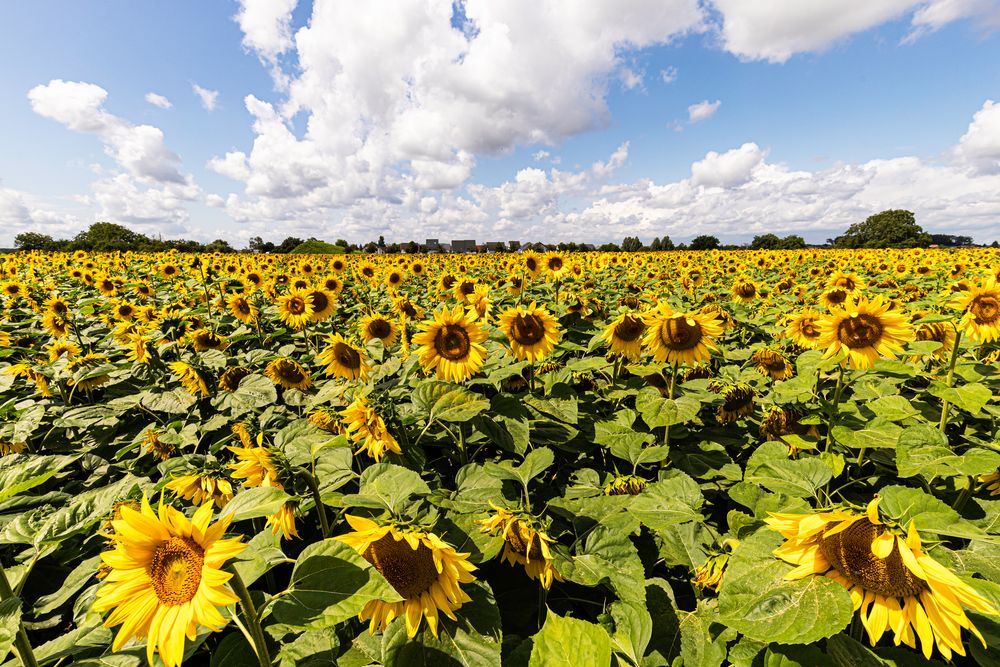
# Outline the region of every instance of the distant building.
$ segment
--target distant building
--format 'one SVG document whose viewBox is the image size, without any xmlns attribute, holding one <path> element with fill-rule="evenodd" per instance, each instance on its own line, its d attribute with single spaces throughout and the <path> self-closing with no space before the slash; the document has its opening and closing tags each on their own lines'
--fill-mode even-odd
<svg viewBox="0 0 1000 667">
<path fill-rule="evenodd" d="M 475 240 L 452 240 L 451 247 L 451 252 L 458 253 L 472 253 L 476 252 L 476 244 Z"/>
<path fill-rule="evenodd" d="M 487 253 L 502 252 L 506 252 L 506 244 L 503 242 L 493 242 L 485 242 L 485 250 Z"/>
<path fill-rule="evenodd" d="M 424 246 L 424 251 L 429 253 L 433 252 L 437 252 L 441 250 L 440 244 L 438 239 L 426 239 Z"/>
</svg>

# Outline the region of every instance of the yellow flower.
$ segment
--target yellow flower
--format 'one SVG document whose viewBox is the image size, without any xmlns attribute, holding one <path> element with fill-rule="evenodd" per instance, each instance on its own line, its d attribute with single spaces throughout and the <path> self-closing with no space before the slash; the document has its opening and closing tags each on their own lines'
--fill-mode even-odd
<svg viewBox="0 0 1000 667">
<path fill-rule="evenodd" d="M 955 654 L 966 655 L 959 632 L 965 628 L 985 642 L 963 610 L 963 606 L 981 613 L 997 614 L 990 602 L 924 551 L 915 525 L 911 520 L 907 532 L 885 525 L 879 518 L 877 496 L 864 512 L 843 509 L 811 514 L 772 514 L 766 524 L 788 540 L 773 553 L 783 560 L 798 566 L 786 575 L 786 579 L 798 579 L 819 574 L 832 578 L 848 590 L 872 645 L 876 644 L 887 630 L 892 630 L 895 645 L 903 643 L 915 649 L 918 638 L 925 658 L 930 659 L 935 645 L 947 661 Z"/>
<path fill-rule="evenodd" d="M 636 361 L 640 358 L 641 352 L 642 338 L 647 327 L 640 315 L 629 312 L 620 315 L 605 328 L 602 334 L 602 338 L 613 354 L 618 354 L 631 361 Z"/>
<path fill-rule="evenodd" d="M 189 334 L 192 345 L 196 351 L 213 350 L 224 350 L 227 344 L 225 337 L 207 329 L 196 329 Z"/>
<path fill-rule="evenodd" d="M 1000 339 L 1000 285 L 993 276 L 989 276 L 978 285 L 973 286 L 969 291 L 959 294 L 949 305 L 953 308 L 965 311 L 958 325 L 959 330 L 966 334 L 972 341 L 985 343 Z"/>
<path fill-rule="evenodd" d="M 272 452 L 261 444 L 261 438 L 258 438 L 258 444 L 254 447 L 239 447 L 231 446 L 227 448 L 237 456 L 238 462 L 227 466 L 233 470 L 232 477 L 244 480 L 244 486 L 250 488 L 263 486 L 272 487 L 283 490 L 283 485 L 277 480 L 278 473 Z"/>
<path fill-rule="evenodd" d="M 297 290 L 292 290 L 276 299 L 276 303 L 280 320 L 293 329 L 302 329 L 309 321 L 314 312 L 312 297 L 307 293 Z"/>
<path fill-rule="evenodd" d="M 214 502 L 219 509 L 223 508 L 233 497 L 233 489 L 229 481 L 223 478 L 205 474 L 188 474 L 174 478 L 166 484 L 165 488 L 171 491 L 181 498 L 190 502 L 195 505 L 200 506 L 206 502 Z"/>
<path fill-rule="evenodd" d="M 311 301 L 313 308 L 313 313 L 310 315 L 309 322 L 321 322 L 332 316 L 335 311 L 335 297 L 324 289 L 316 288 L 305 292 Z"/>
<path fill-rule="evenodd" d="M 555 347 L 561 336 L 557 322 L 544 307 L 538 307 L 534 301 L 530 305 L 511 308 L 500 315 L 499 326 L 509 340 L 513 356 L 519 360 L 526 360 L 535 363 L 545 358 Z"/>
<path fill-rule="evenodd" d="M 205 381 L 194 367 L 182 361 L 176 361 L 168 364 L 169 368 L 182 384 L 183 388 L 191 394 L 197 396 L 209 396 L 209 390 Z"/>
<path fill-rule="evenodd" d="M 246 548 L 239 538 L 222 539 L 233 517 L 229 514 L 210 526 L 213 505 L 207 503 L 198 509 L 191 520 L 174 508 L 161 504 L 157 516 L 145 495 L 139 512 L 124 506 L 121 510 L 121 518 L 112 522 L 115 534 L 115 549 L 102 553 L 102 560 L 110 569 L 96 595 L 94 610 L 100 612 L 113 610 L 105 621 L 105 627 L 121 626 L 112 645 L 112 651 L 118 651 L 132 638 L 147 639 L 147 660 L 153 665 L 153 655 L 158 652 L 166 667 L 178 667 L 183 661 L 185 636 L 193 640 L 200 626 L 217 632 L 227 622 L 217 609 L 235 603 L 239 600 L 225 585 L 232 575 L 222 570 L 223 565 Z"/>
<path fill-rule="evenodd" d="M 460 382 L 474 375 L 483 365 L 486 355 L 486 350 L 482 343 L 489 336 L 459 304 L 452 310 L 443 309 L 436 312 L 432 319 L 421 324 L 421 332 L 413 336 L 413 343 L 420 346 L 419 360 L 425 372 L 436 369 L 438 379 Z"/>
<path fill-rule="evenodd" d="M 272 526 L 272 534 L 276 535 L 280 532 L 285 540 L 294 537 L 299 538 L 295 524 L 295 510 L 298 504 L 293 501 L 286 501 L 278 511 L 278 512 L 268 518 L 267 525 Z"/>
<path fill-rule="evenodd" d="M 326 374 L 341 377 L 351 380 L 365 380 L 368 376 L 369 367 L 362 350 L 351 345 L 339 334 L 332 334 L 327 337 L 326 346 L 316 357 L 316 361 L 326 365 Z"/>
<path fill-rule="evenodd" d="M 297 389 L 303 392 L 313 385 L 308 371 L 292 358 L 282 357 L 268 363 L 264 372 L 275 384 L 287 389 Z"/>
<path fill-rule="evenodd" d="M 620 475 L 613 478 L 604 488 L 604 494 L 609 496 L 620 495 L 637 495 L 646 489 L 647 483 L 645 479 L 632 475 Z"/>
<path fill-rule="evenodd" d="M 537 526 L 533 516 L 521 511 L 512 512 L 495 504 L 490 500 L 489 504 L 493 511 L 489 518 L 477 521 L 483 533 L 495 534 L 500 531 L 504 539 L 503 560 L 513 566 L 522 565 L 529 578 L 538 580 L 544 589 L 549 590 L 553 580 L 562 581 L 562 578 L 553 566 L 553 559 L 550 546 L 555 541 Z"/>
<path fill-rule="evenodd" d="M 364 451 L 378 463 L 386 451 L 391 451 L 397 454 L 403 454 L 398 443 L 393 436 L 389 433 L 383 420 L 367 402 L 363 396 L 358 396 L 351 405 L 344 409 L 342 416 L 342 421 L 350 438 L 358 447 L 358 452 Z"/>
<path fill-rule="evenodd" d="M 794 370 L 793 366 L 786 357 L 779 352 L 764 348 L 756 351 L 750 358 L 750 362 L 760 374 L 773 380 L 785 380 L 793 376 Z"/>
<path fill-rule="evenodd" d="M 388 348 L 395 342 L 398 336 L 398 330 L 394 322 L 383 316 L 375 313 L 372 313 L 365 316 L 360 320 L 359 327 L 361 335 L 365 342 L 377 339 L 381 340 L 384 347 Z"/>
<path fill-rule="evenodd" d="M 380 573 L 404 600 L 397 602 L 370 600 L 359 615 L 360 620 L 370 620 L 369 629 L 371 634 L 385 629 L 391 621 L 398 617 L 404 618 L 408 638 L 415 637 L 424 619 L 433 636 L 438 637 L 439 613 L 457 621 L 454 612 L 471 599 L 462 589 L 460 584 L 473 582 L 475 578 L 471 573 L 477 568 L 467 560 L 470 553 L 459 553 L 433 533 L 410 527 L 398 527 L 394 525 L 381 525 L 372 520 L 350 515 L 345 516 L 353 531 L 335 538 L 352 547 Z"/>
<path fill-rule="evenodd" d="M 907 342 L 914 340 L 915 334 L 904 313 L 889 310 L 889 304 L 879 296 L 869 301 L 866 297 L 859 297 L 857 301 L 849 300 L 843 310 L 834 309 L 830 315 L 820 320 L 821 337 L 818 342 L 827 348 L 823 358 L 840 358 L 853 368 L 870 369 L 878 358 L 895 358 Z"/>
<path fill-rule="evenodd" d="M 819 323 L 822 317 L 819 313 L 810 310 L 792 316 L 784 332 L 785 336 L 789 338 L 799 347 L 809 349 L 818 349 L 822 347 L 821 338 L 822 333 Z"/>
<path fill-rule="evenodd" d="M 662 303 L 644 317 L 647 328 L 643 338 L 643 346 L 652 353 L 655 362 L 686 363 L 692 364 L 710 360 L 710 350 L 717 349 L 711 337 L 722 335 L 723 329 L 718 320 L 703 313 L 694 312 L 676 313 L 666 303 Z"/>
</svg>

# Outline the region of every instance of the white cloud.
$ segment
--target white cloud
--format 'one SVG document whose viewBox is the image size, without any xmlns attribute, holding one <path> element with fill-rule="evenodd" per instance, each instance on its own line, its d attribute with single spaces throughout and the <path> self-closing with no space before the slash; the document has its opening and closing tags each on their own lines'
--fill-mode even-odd
<svg viewBox="0 0 1000 667">
<path fill-rule="evenodd" d="M 679 72 L 677 67 L 673 66 L 668 66 L 660 71 L 660 78 L 663 83 L 668 84 L 673 83 L 677 79 Z"/>
<path fill-rule="evenodd" d="M 75 131 L 96 135 L 104 143 L 105 151 L 133 176 L 147 183 L 175 182 L 184 184 L 185 180 L 178 171 L 180 157 L 165 147 L 163 132 L 158 128 L 148 125 L 134 125 L 102 108 L 108 92 L 93 83 L 52 80 L 47 84 L 36 86 L 29 91 L 28 96 L 33 110 L 38 114 L 56 121 Z"/>
<path fill-rule="evenodd" d="M 707 100 L 688 106 L 688 122 L 693 124 L 708 119 L 714 115 L 721 105 L 721 101 L 717 100 L 711 103 Z"/>
<path fill-rule="evenodd" d="M 210 112 L 215 110 L 217 107 L 217 100 L 219 93 L 218 91 L 204 88 L 196 83 L 192 83 L 192 90 L 199 98 L 204 109 Z"/>
<path fill-rule="evenodd" d="M 76 231 L 80 226 L 80 221 L 73 215 L 57 212 L 40 205 L 28 194 L 11 188 L 0 187 L 0 245 L 8 247 L 12 246 L 14 237 L 23 232 L 31 232 L 42 233 L 57 237 L 65 236 L 68 232 Z"/>
<path fill-rule="evenodd" d="M 167 183 L 159 187 L 143 187 L 125 173 L 92 183 L 93 199 L 97 206 L 97 219 L 115 221 L 141 232 L 161 233 L 168 236 L 187 233 L 186 223 L 190 217 L 186 205 L 196 200 L 201 190 L 192 183 Z"/>
<path fill-rule="evenodd" d="M 163 109 L 169 109 L 173 106 L 169 99 L 154 92 L 150 92 L 145 95 L 145 101 L 148 103 Z"/>
<path fill-rule="evenodd" d="M 540 161 L 550 157 L 550 153 L 545 150 L 539 150 L 532 154 L 532 159 L 535 161 Z"/>
<path fill-rule="evenodd" d="M 691 183 L 696 186 L 731 188 L 741 185 L 749 181 L 755 169 L 764 161 L 765 153 L 754 143 L 744 143 L 740 148 L 731 150 L 721 154 L 711 150 L 703 160 L 693 163 L 691 169 L 692 174 Z"/>
<path fill-rule="evenodd" d="M 962 162 L 970 166 L 979 173 L 1000 173 L 1000 104 L 991 100 L 987 100 L 979 111 L 975 113 L 966 133 L 960 138 L 959 143 L 955 150 L 956 157 Z"/>
<path fill-rule="evenodd" d="M 782 64 L 796 53 L 823 51 L 850 36 L 912 13 L 909 41 L 953 21 L 976 16 L 985 27 L 1000 26 L 1000 8 L 995 0 L 838 0 L 712 0 L 722 16 L 721 40 L 724 48 L 742 58 L 750 60 L 760 59 Z"/>
<path fill-rule="evenodd" d="M 235 18 L 244 34 L 243 41 L 244 47 L 257 52 L 262 59 L 269 62 L 274 62 L 278 55 L 289 49 L 293 45 L 290 25 L 293 11 L 298 0 L 239 0 L 240 8 Z"/>
<path fill-rule="evenodd" d="M 619 79 L 625 89 L 630 90 L 641 88 L 644 82 L 644 73 L 624 66 L 619 73 Z"/>
</svg>

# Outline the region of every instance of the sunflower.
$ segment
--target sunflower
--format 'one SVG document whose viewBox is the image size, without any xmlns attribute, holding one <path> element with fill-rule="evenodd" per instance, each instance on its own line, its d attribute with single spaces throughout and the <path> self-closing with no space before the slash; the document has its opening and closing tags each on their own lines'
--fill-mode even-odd
<svg viewBox="0 0 1000 667">
<path fill-rule="evenodd" d="M 83 391 L 91 391 L 111 381 L 110 375 L 100 371 L 101 367 L 106 365 L 108 361 L 105 355 L 100 353 L 90 353 L 71 359 L 65 368 L 70 372 L 74 375 L 67 383 Z M 35 380 L 37 384 L 38 373 L 35 373 Z"/>
<path fill-rule="evenodd" d="M 218 388 L 230 393 L 235 392 L 244 378 L 251 374 L 250 369 L 240 366 L 229 368 L 223 372 L 219 379 Z"/>
<path fill-rule="evenodd" d="M 399 297 L 394 300 L 394 307 L 399 314 L 404 316 L 409 320 L 415 320 L 422 319 L 424 315 L 424 309 L 418 305 L 414 303 L 408 297 Z"/>
<path fill-rule="evenodd" d="M 154 428 L 149 428 L 143 433 L 142 438 L 144 453 L 152 455 L 162 461 L 166 461 L 173 455 L 176 450 L 176 445 L 170 442 L 164 441 L 159 437 L 164 434 Z"/>
<path fill-rule="evenodd" d="M 369 367 L 362 350 L 351 345 L 339 334 L 330 334 L 327 339 L 327 346 L 316 356 L 316 361 L 326 364 L 326 374 L 353 380 L 367 380 Z"/>
<path fill-rule="evenodd" d="M 259 436 L 256 446 L 246 446 L 242 447 L 228 446 L 229 451 L 235 454 L 238 462 L 226 466 L 232 470 L 232 477 L 244 480 L 243 485 L 248 488 L 261 487 L 272 487 L 283 491 L 284 487 L 278 480 L 278 474 L 274 454 L 263 443 Z"/>
<path fill-rule="evenodd" d="M 991 495 L 1000 495 L 1000 469 L 991 473 L 988 473 L 980 476 L 978 481 L 984 485 L 984 490 L 988 490 Z"/>
<path fill-rule="evenodd" d="M 711 337 L 723 334 L 723 329 L 718 320 L 703 313 L 694 312 L 676 313 L 664 302 L 643 317 L 647 328 L 642 341 L 643 346 L 653 354 L 654 362 L 693 363 L 710 360 L 710 350 L 717 349 Z"/>
<path fill-rule="evenodd" d="M 871 300 L 861 296 L 857 301 L 848 301 L 843 310 L 836 309 L 828 316 L 820 320 L 821 334 L 820 343 L 827 348 L 823 358 L 839 357 L 853 368 L 871 368 L 876 360 L 881 357 L 895 358 L 896 354 L 901 352 L 905 343 L 914 340 L 915 335 L 905 313 L 890 312 L 886 303 L 880 295 Z"/>
<path fill-rule="evenodd" d="M 472 573 L 476 568 L 468 559 L 469 553 L 459 553 L 433 533 L 409 526 L 381 525 L 372 520 L 347 514 L 345 517 L 353 531 L 335 538 L 353 548 L 383 576 L 403 600 L 396 602 L 370 600 L 358 616 L 362 620 L 370 619 L 369 632 L 384 631 L 392 620 L 400 616 L 404 617 L 408 639 L 415 637 L 424 618 L 432 634 L 437 638 L 440 613 L 457 622 L 454 612 L 471 599 L 459 585 L 476 580 Z"/>
<path fill-rule="evenodd" d="M 621 495 L 637 495 L 643 491 L 647 485 L 647 481 L 640 477 L 633 475 L 620 475 L 615 477 L 604 486 L 604 495 L 610 496 Z"/>
<path fill-rule="evenodd" d="M 564 278 L 569 273 L 570 267 L 561 253 L 557 252 L 550 252 L 544 258 L 543 265 L 545 270 L 553 280 L 558 280 Z"/>
<path fill-rule="evenodd" d="M 376 313 L 372 313 L 363 317 L 359 324 L 360 333 L 366 343 L 374 339 L 382 340 L 383 346 L 387 348 L 394 344 L 399 334 L 398 329 L 393 321 L 383 316 Z"/>
<path fill-rule="evenodd" d="M 543 262 L 535 252 L 531 251 L 527 251 L 522 255 L 521 264 L 522 270 L 531 278 L 537 278 L 543 270 L 544 266 Z"/>
<path fill-rule="evenodd" d="M 330 274 L 320 282 L 324 290 L 329 293 L 334 300 L 340 295 L 344 287 L 343 281 L 339 278 Z"/>
<path fill-rule="evenodd" d="M 782 353 L 764 348 L 758 350 L 751 355 L 750 362 L 760 374 L 773 380 L 785 380 L 793 376 L 794 369 L 789 360 Z"/>
<path fill-rule="evenodd" d="M 385 282 L 389 289 L 394 292 L 398 290 L 405 280 L 405 273 L 402 269 L 394 268 L 385 272 L 384 277 Z"/>
<path fill-rule="evenodd" d="M 933 352 L 933 356 L 942 359 L 949 357 L 953 349 L 956 338 L 956 330 L 950 323 L 944 322 L 934 322 L 915 325 L 915 341 L 931 341 L 941 343 L 941 346 Z M 914 356 L 907 359 L 912 363 L 917 361 L 920 357 Z"/>
<path fill-rule="evenodd" d="M 511 308 L 500 315 L 499 326 L 509 340 L 513 356 L 519 360 L 527 360 L 531 363 L 535 363 L 546 357 L 555 347 L 561 336 L 557 322 L 544 307 L 538 307 L 533 300 L 530 305 Z"/>
<path fill-rule="evenodd" d="M 217 508 L 222 509 L 234 496 L 232 486 L 229 481 L 221 477 L 202 473 L 200 474 L 189 474 L 176 477 L 166 483 L 165 488 L 171 491 L 179 497 L 190 502 L 199 507 L 206 502 L 214 502 Z"/>
<path fill-rule="evenodd" d="M 320 322 L 325 320 L 332 316 L 335 311 L 335 297 L 324 289 L 320 288 L 306 290 L 306 295 L 310 298 L 313 308 L 313 312 L 309 318 L 309 322 Z"/>
<path fill-rule="evenodd" d="M 787 325 L 784 334 L 800 347 L 807 349 L 818 349 L 822 347 L 821 339 L 822 333 L 819 322 L 823 317 L 812 309 L 792 316 Z"/>
<path fill-rule="evenodd" d="M 472 294 L 468 296 L 466 300 L 469 305 L 471 311 L 475 313 L 477 320 L 484 322 L 489 322 L 493 304 L 490 294 L 490 289 L 489 285 L 483 284 L 477 284 Z"/>
<path fill-rule="evenodd" d="M 81 352 L 80 348 L 76 343 L 60 341 L 55 341 L 46 346 L 45 349 L 48 354 L 50 364 L 56 361 L 61 357 L 65 356 L 67 360 L 72 360 L 78 356 Z"/>
<path fill-rule="evenodd" d="M 323 430 L 336 435 L 342 432 L 341 418 L 331 408 L 319 408 L 308 415 L 308 422 Z"/>
<path fill-rule="evenodd" d="M 953 308 L 965 311 L 958 325 L 959 330 L 967 334 L 972 341 L 985 343 L 994 341 L 1000 338 L 1000 285 L 993 276 L 989 276 L 978 285 L 974 285 L 969 291 L 959 294 L 949 305 Z"/>
<path fill-rule="evenodd" d="M 827 290 L 820 295 L 820 302 L 829 310 L 841 308 L 851 299 L 853 292 L 841 287 L 835 287 Z"/>
<path fill-rule="evenodd" d="M 827 283 L 827 288 L 842 288 L 849 292 L 860 290 L 866 287 L 866 282 L 855 273 L 845 273 L 838 271 L 832 275 Z"/>
<path fill-rule="evenodd" d="M 985 642 L 963 610 L 963 606 L 981 613 L 996 614 L 997 610 L 981 595 L 933 558 L 924 553 L 915 522 L 911 521 L 904 535 L 902 527 L 887 525 L 879 518 L 877 496 L 863 512 L 847 508 L 809 514 L 786 514 L 772 513 L 766 524 L 787 539 L 774 553 L 781 559 L 797 566 L 784 577 L 791 580 L 823 573 L 848 589 L 873 647 L 887 630 L 892 630 L 895 645 L 903 643 L 915 649 L 918 638 L 925 658 L 930 659 L 935 644 L 945 659 L 950 660 L 953 654 L 966 655 L 959 633 L 965 628 Z"/>
<path fill-rule="evenodd" d="M 425 372 L 435 369 L 439 379 L 460 382 L 470 377 L 480 369 L 485 361 L 486 351 L 482 343 L 489 336 L 459 304 L 453 310 L 443 309 L 435 312 L 433 318 L 421 324 L 421 332 L 413 336 L 413 343 L 420 346 L 419 359 Z"/>
<path fill-rule="evenodd" d="M 755 283 L 747 277 L 743 277 L 737 279 L 733 284 L 731 292 L 734 299 L 741 303 L 752 303 L 759 295 L 759 291 Z"/>
<path fill-rule="evenodd" d="M 189 337 L 193 346 L 196 351 L 213 350 L 225 350 L 227 343 L 225 337 L 207 329 L 196 329 L 189 333 Z"/>
<path fill-rule="evenodd" d="M 147 639 L 147 660 L 151 665 L 156 652 L 167 667 L 178 667 L 183 662 L 185 637 L 193 640 L 200 626 L 217 632 L 227 622 L 217 608 L 234 604 L 239 600 L 225 585 L 232 575 L 222 570 L 223 565 L 246 548 L 239 538 L 221 539 L 232 519 L 232 515 L 223 516 L 211 526 L 212 505 L 208 503 L 201 506 L 190 520 L 180 511 L 161 503 L 158 514 L 154 512 L 144 494 L 139 512 L 126 506 L 121 509 L 121 518 L 112 522 L 115 535 L 114 549 L 103 553 L 101 557 L 110 570 L 97 592 L 93 608 L 98 612 L 113 610 L 104 623 L 105 627 L 121 626 L 112 645 L 112 651 L 118 651 L 132 638 Z"/>
<path fill-rule="evenodd" d="M 0 457 L 7 456 L 13 454 L 18 454 L 27 451 L 27 442 L 9 442 L 4 440 L 0 440 Z"/>
<path fill-rule="evenodd" d="M 717 408 L 717 419 L 722 424 L 734 422 L 753 411 L 755 407 L 754 400 L 756 393 L 753 387 L 745 383 L 727 384 L 713 380 L 708 389 L 722 396 L 724 403 Z"/>
<path fill-rule="evenodd" d="M 170 371 L 177 377 L 184 389 L 194 396 L 209 396 L 209 391 L 208 386 L 197 370 L 191 365 L 181 361 L 175 361 L 168 364 Z"/>
<path fill-rule="evenodd" d="M 71 321 L 65 317 L 52 312 L 46 312 L 41 319 L 42 327 L 52 336 L 58 338 L 65 338 L 73 331 Z"/>
<path fill-rule="evenodd" d="M 293 501 L 286 501 L 276 513 L 270 516 L 267 521 L 267 525 L 272 526 L 272 534 L 276 535 L 280 532 L 285 539 L 290 539 L 293 537 L 299 538 L 295 524 L 295 511 L 297 507 L 297 503 Z"/>
<path fill-rule="evenodd" d="M 233 293 L 227 300 L 227 304 L 230 312 L 236 319 L 245 324 L 252 324 L 257 320 L 258 314 L 258 308 L 248 299 L 243 294 Z"/>
<path fill-rule="evenodd" d="M 602 338 L 613 354 L 618 354 L 631 361 L 637 361 L 641 354 L 642 337 L 645 332 L 646 326 L 641 316 L 634 313 L 628 312 L 620 315 L 607 326 L 602 333 Z"/>
<path fill-rule="evenodd" d="M 695 576 L 693 583 L 698 589 L 717 591 L 723 580 L 732 552 L 739 544 L 739 540 L 733 539 L 724 540 L 723 551 L 715 551 L 711 553 L 705 562 L 695 568 Z"/>
<path fill-rule="evenodd" d="M 308 293 L 298 290 L 292 290 L 284 295 L 278 297 L 276 301 L 279 317 L 283 323 L 292 328 L 298 330 L 306 326 L 314 312 L 314 308 L 311 297 Z"/>
<path fill-rule="evenodd" d="M 554 541 L 547 533 L 538 526 L 535 517 L 522 510 L 511 511 L 498 506 L 490 500 L 489 504 L 493 511 L 490 517 L 476 521 L 481 527 L 481 532 L 494 535 L 499 532 L 504 538 L 503 560 L 513 566 L 522 565 L 529 578 L 538 580 L 544 589 L 549 590 L 553 580 L 564 581 L 553 566 L 553 559 L 550 546 Z"/>
<path fill-rule="evenodd" d="M 295 360 L 287 357 L 281 357 L 268 363 L 263 373 L 276 384 L 286 389 L 296 389 L 302 391 L 309 389 L 312 385 L 309 372 Z"/>
<path fill-rule="evenodd" d="M 378 463 L 387 450 L 399 454 L 403 454 L 396 439 L 389 433 L 383 420 L 362 395 L 358 396 L 351 405 L 344 409 L 342 413 L 342 422 L 350 438 L 358 447 L 358 452 L 364 451 Z"/>
</svg>

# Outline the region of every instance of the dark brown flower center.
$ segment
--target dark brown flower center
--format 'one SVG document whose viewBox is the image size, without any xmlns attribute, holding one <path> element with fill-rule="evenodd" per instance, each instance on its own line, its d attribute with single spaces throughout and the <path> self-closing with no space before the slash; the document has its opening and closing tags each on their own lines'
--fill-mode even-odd
<svg viewBox="0 0 1000 667">
<path fill-rule="evenodd" d="M 969 307 L 969 311 L 973 314 L 976 324 L 981 325 L 989 325 L 995 323 L 1000 317 L 1000 299 L 995 295 L 990 294 L 980 295 L 975 297 Z"/>
<path fill-rule="evenodd" d="M 304 298 L 300 296 L 292 296 L 286 303 L 286 308 L 289 313 L 293 315 L 302 315 L 306 310 L 306 302 Z"/>
<path fill-rule="evenodd" d="M 375 319 L 368 324 L 368 331 L 371 336 L 381 339 L 385 339 L 390 335 L 392 330 L 389 322 L 383 319 Z"/>
<path fill-rule="evenodd" d="M 839 324 L 837 334 L 840 341 L 850 348 L 855 349 L 871 347 L 875 345 L 881 340 L 884 330 L 882 323 L 877 317 L 869 314 L 857 314 L 859 315 L 846 318 Z"/>
<path fill-rule="evenodd" d="M 513 340 L 521 345 L 528 346 L 536 344 L 544 338 L 545 331 L 543 322 L 537 315 L 533 314 L 524 315 L 518 314 L 512 319 L 510 333 Z"/>
<path fill-rule="evenodd" d="M 442 286 L 446 289 L 451 289 L 457 280 L 454 276 L 450 275 L 446 275 L 442 277 L 441 282 Z"/>
<path fill-rule="evenodd" d="M 561 257 L 553 257 L 548 260 L 548 268 L 552 271 L 557 271 L 562 269 L 564 263 Z"/>
<path fill-rule="evenodd" d="M 361 358 L 359 354 L 355 349 L 343 342 L 337 342 L 334 348 L 334 356 L 340 364 L 352 370 L 360 369 L 361 363 Z"/>
<path fill-rule="evenodd" d="M 456 361 L 464 359 L 468 356 L 471 348 L 471 341 L 467 331 L 459 325 L 450 324 L 442 327 L 438 330 L 434 340 L 436 352 L 441 356 L 451 361 Z"/>
<path fill-rule="evenodd" d="M 867 518 L 861 518 L 844 530 L 818 541 L 820 551 L 833 567 L 851 583 L 878 594 L 889 597 L 903 597 L 916 595 L 927 588 L 926 583 L 911 572 L 903 563 L 897 542 L 886 559 L 880 558 L 871 551 L 872 541 L 886 529 L 871 523 Z"/>
<path fill-rule="evenodd" d="M 845 302 L 847 298 L 848 294 L 845 290 L 839 288 L 835 288 L 828 293 L 827 296 L 828 301 L 833 304 L 840 304 Z"/>
<path fill-rule="evenodd" d="M 540 537 L 536 536 L 531 540 L 531 534 L 529 529 L 520 525 L 515 525 L 507 534 L 506 541 L 514 551 L 522 556 L 528 556 L 528 560 L 543 560 L 543 555 L 540 544 Z M 530 553 L 525 540 L 526 536 L 530 541 Z M 529 535 L 522 535 L 522 530 Z"/>
<path fill-rule="evenodd" d="M 321 291 L 316 290 L 310 293 L 312 297 L 312 304 L 314 308 L 314 312 L 319 313 L 324 312 L 329 306 L 330 302 L 326 295 Z"/>
<path fill-rule="evenodd" d="M 220 382 L 226 391 L 233 392 L 238 388 L 242 379 L 250 374 L 249 368 L 241 367 L 235 367 L 226 370 L 220 378 Z"/>
<path fill-rule="evenodd" d="M 204 550 L 191 538 L 172 537 L 159 545 L 154 552 L 147 568 L 155 594 L 162 604 L 173 606 L 184 604 L 194 598 L 201 581 L 204 558 Z"/>
<path fill-rule="evenodd" d="M 737 286 L 736 291 L 737 295 L 743 298 L 751 298 L 756 294 L 756 290 L 755 286 L 751 283 L 742 283 Z"/>
<path fill-rule="evenodd" d="M 406 540 L 398 541 L 388 534 L 369 545 L 362 555 L 390 584 L 402 596 L 407 599 L 417 599 L 437 581 L 438 573 L 434 563 L 433 553 L 431 549 L 421 542 L 416 550 L 412 549 Z"/>
<path fill-rule="evenodd" d="M 641 319 L 627 314 L 615 328 L 614 333 L 615 338 L 627 343 L 633 342 L 641 336 L 645 328 L 645 326 Z"/>
<path fill-rule="evenodd" d="M 680 316 L 669 319 L 662 323 L 660 330 L 660 338 L 663 344 L 673 350 L 687 350 L 695 347 L 702 341 L 702 331 L 700 325 L 697 321 Z"/>
<path fill-rule="evenodd" d="M 281 380 L 290 384 L 298 384 L 302 382 L 306 379 L 302 368 L 293 361 L 283 360 L 276 365 L 275 373 Z"/>
</svg>

